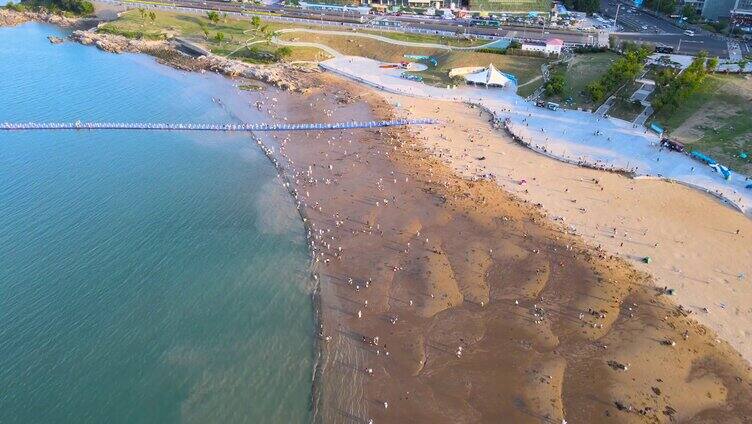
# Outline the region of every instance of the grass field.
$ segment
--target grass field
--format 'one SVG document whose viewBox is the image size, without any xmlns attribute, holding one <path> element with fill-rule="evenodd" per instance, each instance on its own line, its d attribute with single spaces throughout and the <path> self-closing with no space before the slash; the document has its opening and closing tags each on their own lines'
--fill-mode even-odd
<svg viewBox="0 0 752 424">
<path fill-rule="evenodd" d="M 578 54 L 568 63 L 552 69 L 552 73 L 557 72 L 564 72 L 566 77 L 566 85 L 564 95 L 560 96 L 554 96 L 549 100 L 563 102 L 569 98 L 573 99 L 567 106 L 573 108 L 581 108 L 585 110 L 597 108 L 598 105 L 593 103 L 584 91 L 586 86 L 591 82 L 598 79 L 608 70 L 611 65 L 620 55 L 610 52 L 603 53 L 596 53 Z"/>
<path fill-rule="evenodd" d="M 179 36 L 205 46 L 215 54 L 226 55 L 232 53 L 233 57 L 253 63 L 266 63 L 268 55 L 272 54 L 279 46 L 265 42 L 252 44 L 253 49 L 246 47 L 247 43 L 257 41 L 265 41 L 264 35 L 258 31 L 253 31 L 249 20 L 225 18 L 216 23 L 212 23 L 206 16 L 191 14 L 184 14 L 168 12 L 156 12 L 156 18 L 153 22 L 148 16 L 142 17 L 138 10 L 131 10 L 121 15 L 116 21 L 107 23 L 101 27 L 100 31 L 124 35 L 131 38 L 156 39 L 165 39 L 175 36 Z M 284 60 L 290 61 L 317 60 L 325 59 L 329 57 L 318 49 L 312 48 L 294 47 L 290 56 Z M 224 40 L 220 42 L 215 39 L 216 34 L 221 32 L 224 36 Z"/>
<path fill-rule="evenodd" d="M 174 13 L 170 12 L 156 12 L 156 18 L 153 22 L 148 16 L 142 16 L 138 10 L 130 10 L 115 21 L 104 24 L 100 31 L 123 35 L 130 38 L 151 39 L 163 39 L 179 36 L 205 46 L 215 54 L 227 55 L 254 63 L 264 63 L 263 57 L 269 55 L 279 47 L 269 43 L 258 43 L 265 40 L 263 34 L 251 31 L 250 19 L 221 18 L 218 23 L 213 23 L 204 15 Z M 478 46 L 488 42 L 484 40 L 465 39 L 423 34 L 408 34 L 374 30 L 362 31 L 400 41 L 440 44 L 450 46 L 463 47 Z M 292 47 L 293 53 L 286 61 L 316 61 L 328 59 L 328 55 L 319 49 L 304 47 Z M 281 29 L 300 28 L 333 30 L 331 27 L 319 27 L 311 25 L 291 25 L 274 22 L 263 22 L 268 28 L 269 33 Z M 225 37 L 221 43 L 214 38 L 220 31 Z M 287 34 L 282 39 L 296 38 L 299 34 Z M 253 50 L 244 46 L 254 41 Z M 312 35 L 300 33 L 308 40 Z M 371 41 L 360 37 L 354 37 L 358 40 Z M 388 47 L 389 43 L 377 43 Z M 352 31 L 342 31 L 344 35 Z"/>
<path fill-rule="evenodd" d="M 731 75 L 710 75 L 701 90 L 694 94 L 678 108 L 674 110 L 663 110 L 652 118 L 669 130 L 671 136 L 689 145 L 692 149 L 696 149 L 711 155 L 721 162 L 747 175 L 752 175 L 752 160 L 739 157 L 742 152 L 752 157 L 752 79 Z"/>
<path fill-rule="evenodd" d="M 358 31 L 360 32 L 373 34 L 400 41 L 414 42 L 417 43 L 431 43 L 457 47 L 474 47 L 489 43 L 489 40 L 475 39 L 467 39 L 425 34 L 402 33 L 387 31 L 367 30 L 365 31 Z"/>
<path fill-rule="evenodd" d="M 628 100 L 617 98 L 615 102 L 612 107 L 608 111 L 608 115 L 628 121 L 634 121 L 641 112 L 642 112 L 644 108 L 641 104 L 636 104 Z"/>
<path fill-rule="evenodd" d="M 540 74 L 540 66 L 545 59 L 468 51 L 449 51 L 444 49 L 426 48 L 417 48 L 391 44 L 367 38 L 305 33 L 287 33 L 281 35 L 280 39 L 298 41 L 313 42 L 326 45 L 344 54 L 366 57 L 383 62 L 394 62 L 403 61 L 405 54 L 432 56 L 437 59 L 438 66 L 416 74 L 423 76 L 426 83 L 437 85 L 444 85 L 452 83 L 448 76 L 450 68 L 469 66 L 486 66 L 491 63 L 504 72 L 514 74 L 520 83 L 528 81 Z"/>
</svg>

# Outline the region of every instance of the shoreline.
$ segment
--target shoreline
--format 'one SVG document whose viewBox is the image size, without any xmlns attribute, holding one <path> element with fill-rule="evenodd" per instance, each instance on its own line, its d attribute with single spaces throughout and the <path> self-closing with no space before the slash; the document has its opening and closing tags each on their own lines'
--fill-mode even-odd
<svg viewBox="0 0 752 424">
<path fill-rule="evenodd" d="M 681 380 L 668 387 L 661 386 L 666 395 L 648 399 L 643 397 L 642 391 L 646 388 L 627 381 L 631 377 L 639 377 L 641 384 L 648 375 L 663 375 L 662 371 L 655 369 L 648 359 L 659 359 L 659 366 L 664 369 L 671 357 L 680 357 L 679 370 L 690 370 L 696 354 L 662 349 L 656 352 L 646 333 L 636 338 L 628 331 L 631 327 L 624 316 L 628 303 L 624 287 L 603 277 L 595 278 L 597 273 L 584 264 L 596 258 L 607 259 L 606 254 L 594 252 L 582 242 L 570 237 L 575 248 L 565 248 L 559 237 L 569 237 L 552 230 L 551 225 L 533 206 L 521 204 L 490 183 L 482 182 L 472 184 L 459 178 L 438 165 L 436 159 L 405 142 L 408 133 L 395 130 L 360 131 L 355 143 L 360 153 L 347 152 L 344 136 L 350 138 L 353 133 L 340 132 L 338 140 L 330 139 L 333 145 L 344 145 L 346 150 L 343 155 L 332 147 L 320 150 L 296 134 L 297 139 L 285 137 L 280 143 L 280 155 L 284 147 L 289 153 L 288 179 L 298 183 L 286 186 L 295 199 L 296 207 L 309 207 L 315 217 L 300 216 L 313 229 L 339 234 L 346 230 L 352 230 L 353 241 L 359 244 L 346 246 L 345 260 L 324 241 L 324 237 L 312 235 L 317 244 L 312 251 L 315 258 L 329 258 L 334 267 L 343 267 L 342 271 L 328 277 L 322 297 L 322 322 L 327 323 L 327 334 L 334 328 L 341 328 L 335 337 L 356 348 L 355 353 L 376 369 L 375 377 L 368 377 L 359 366 L 359 362 L 354 363 L 355 369 L 350 368 L 351 363 L 345 364 L 345 369 L 330 370 L 329 378 L 336 372 L 348 377 L 357 377 L 356 386 L 362 381 L 363 391 L 354 394 L 359 400 L 352 411 L 345 410 L 344 417 L 366 420 L 375 416 L 378 422 L 397 421 L 414 418 L 418 421 L 428 421 L 436 418 L 442 421 L 452 420 L 455 412 L 469 420 L 475 417 L 492 417 L 498 414 L 519 414 L 520 420 L 529 421 L 531 411 L 551 419 L 564 417 L 565 405 L 579 405 L 585 392 L 602 393 L 597 398 L 611 405 L 606 414 L 635 413 L 639 410 L 648 414 L 669 411 L 668 416 L 676 415 L 675 408 L 663 409 L 669 402 L 676 407 L 679 402 L 679 416 L 690 418 L 702 413 L 713 414 L 719 411 L 718 401 L 705 401 L 699 406 L 691 407 L 690 393 L 685 393 Z M 518 269 L 522 275 L 537 275 L 536 267 L 548 268 L 548 276 L 542 283 L 536 276 L 532 282 L 515 282 L 504 289 L 521 290 L 518 294 L 523 298 L 524 308 L 510 307 L 510 293 L 493 293 L 499 282 L 489 281 L 462 267 L 461 260 L 456 266 L 452 264 L 454 257 L 461 258 L 462 252 L 452 252 L 452 245 L 426 241 L 424 248 L 417 240 L 413 249 L 408 245 L 407 259 L 399 259 L 404 265 L 392 265 L 397 268 L 422 264 L 418 269 L 398 278 L 396 274 L 402 275 L 402 270 L 391 271 L 384 269 L 377 274 L 382 278 L 374 279 L 373 288 L 355 293 L 341 277 L 347 268 L 364 271 L 381 267 L 380 262 L 370 262 L 382 258 L 405 258 L 396 245 L 404 247 L 404 238 L 416 224 L 398 221 L 413 214 L 422 218 L 417 228 L 425 228 L 424 233 L 462 243 L 466 242 L 457 236 L 456 231 L 473 233 L 480 230 L 490 234 L 476 234 L 479 243 L 490 243 L 493 232 L 498 230 L 504 243 L 494 246 L 491 259 L 473 259 L 482 262 L 500 263 L 511 267 L 520 262 L 531 261 L 532 269 Z M 708 390 L 725 405 L 729 401 L 737 412 L 745 406 L 734 399 L 749 392 L 745 385 L 749 378 L 749 369 L 741 368 L 726 345 L 722 343 L 709 350 L 705 343 L 713 336 L 701 328 L 685 323 L 686 315 L 658 301 L 658 306 L 652 306 L 647 295 L 652 289 L 644 289 L 643 297 L 633 298 L 642 305 L 636 314 L 639 329 L 659 338 L 670 332 L 679 341 L 680 328 L 692 329 L 692 338 L 687 342 L 691 347 L 708 356 L 706 370 L 711 379 L 691 380 L 695 391 Z M 309 119 L 311 114 L 317 113 L 329 118 L 335 114 L 327 111 L 344 110 L 346 106 L 365 113 L 358 101 L 347 103 L 347 99 L 360 96 L 332 94 L 333 88 L 341 86 L 330 81 L 311 94 L 278 93 L 293 100 L 289 104 L 273 102 L 275 108 L 299 111 L 294 117 Z M 575 298 L 559 305 L 556 298 L 570 292 L 564 289 L 580 287 L 566 269 L 571 268 L 555 264 L 557 260 L 571 264 L 573 269 L 591 273 L 587 280 L 594 285 L 584 290 L 615 290 L 614 294 L 620 298 L 616 305 L 605 302 L 599 305 L 608 313 L 600 312 L 606 318 L 596 317 L 592 327 L 578 325 L 570 309 L 585 311 L 585 305 L 593 305 L 591 300 Z M 445 392 L 459 376 L 442 374 L 456 368 L 472 376 L 473 383 L 489 389 L 481 392 L 501 393 L 514 398 L 515 392 L 529 403 L 527 413 L 511 404 L 487 405 L 488 396 L 475 399 L 483 406 L 482 410 L 468 409 L 471 404 L 457 403 L 451 395 L 454 391 Z M 441 290 L 454 292 L 450 297 L 460 303 L 450 302 L 449 308 L 425 294 L 417 295 L 417 311 L 406 303 L 407 285 L 433 284 L 432 272 L 439 274 L 447 269 L 453 273 L 464 275 L 475 283 L 465 288 L 453 287 L 462 280 L 459 276 L 455 282 L 440 280 Z M 452 359 L 452 348 L 456 340 L 442 342 L 448 352 L 423 350 L 423 359 L 417 359 L 410 347 L 412 342 L 420 333 L 420 340 L 434 333 L 430 328 L 439 328 L 451 332 L 470 332 L 472 341 L 459 343 L 466 348 L 465 358 Z M 612 356 L 590 351 L 590 344 L 608 337 L 614 331 L 614 339 L 607 344 L 615 346 L 618 361 L 626 361 L 634 356 L 620 351 L 638 346 L 649 351 L 650 355 L 637 354 L 637 361 L 632 363 L 631 371 L 623 382 L 621 375 L 607 368 L 605 358 Z M 482 374 L 502 372 L 495 367 L 488 371 L 483 364 L 506 363 L 519 363 L 534 366 L 524 358 L 531 356 L 542 360 L 544 370 L 522 375 L 515 374 L 518 370 L 507 370 L 509 382 L 518 381 L 523 387 L 510 387 L 482 379 Z M 521 321 L 513 321 L 511 329 L 499 329 L 501 333 L 520 337 L 520 346 L 509 347 L 507 340 L 491 340 L 496 333 L 492 332 L 478 339 L 471 324 L 478 318 L 489 327 L 504 325 L 498 318 L 506 317 L 511 309 L 515 311 L 509 319 L 519 314 Z M 347 228 L 341 228 L 322 212 L 323 201 L 329 207 L 340 203 L 352 213 L 345 219 Z M 369 335 L 378 334 L 389 341 L 391 356 L 388 360 L 377 352 L 382 343 L 364 348 L 357 334 Z M 372 301 L 364 319 L 358 319 L 353 316 L 353 302 L 367 290 Z M 389 168 L 401 176 L 419 174 L 403 186 L 394 185 L 378 184 L 377 175 L 389 178 Z M 410 196 L 408 202 L 395 202 L 387 208 L 378 206 L 381 191 L 380 187 L 399 196 Z M 592 377 L 564 386 L 565 375 L 570 367 Z M 314 178 L 298 165 L 306 160 L 313 161 L 314 176 L 321 173 L 332 177 L 321 177 L 320 184 L 309 182 Z M 335 171 L 328 175 L 324 164 L 328 162 L 340 167 L 339 163 L 350 164 L 359 171 Z M 346 185 L 348 190 L 358 190 L 355 202 L 349 197 L 331 196 L 333 190 Z M 301 96 L 311 99 L 328 98 L 314 108 L 306 109 Z M 389 396 L 406 387 L 415 387 L 410 392 L 416 394 L 403 399 Z M 544 402 L 536 403 L 540 395 L 559 397 L 558 404 L 548 406 Z M 559 333 L 561 329 L 574 332 L 582 331 L 587 334 L 583 340 Z M 628 388 L 621 392 L 614 392 L 612 388 L 604 386 L 605 382 L 615 382 Z M 428 372 L 432 375 L 441 374 L 438 380 L 422 383 L 420 375 Z M 664 312 L 671 314 L 670 325 L 663 324 L 656 313 Z M 339 345 L 327 344 L 324 356 L 338 353 Z M 490 351 L 502 354 L 493 361 L 487 357 L 488 347 L 480 347 L 491 342 Z M 479 205 L 489 208 L 488 199 L 503 199 L 489 211 L 483 211 Z M 399 310 L 399 324 L 390 324 L 387 318 Z M 661 328 L 660 332 L 640 327 L 643 321 Z M 387 231 L 395 239 L 381 240 L 377 231 Z M 532 325 L 546 337 L 541 338 L 525 330 Z M 536 262 L 541 250 L 549 265 Z M 594 387 L 587 387 L 584 383 L 591 380 L 604 382 Z M 310 189 L 315 195 L 305 194 L 304 201 L 299 198 L 304 188 Z M 658 405 L 662 408 L 645 410 L 645 402 Z M 366 251 L 358 251 L 360 242 L 370 243 Z M 587 410 L 569 412 L 595 414 L 593 407 L 589 406 Z M 388 147 L 394 147 L 396 159 L 388 157 Z M 416 158 L 406 155 L 403 163 L 400 155 L 409 153 L 414 148 Z M 575 358 L 583 354 L 593 357 L 586 362 Z M 482 244 L 483 248 L 468 247 L 467 252 L 486 249 L 489 245 Z M 620 270 L 628 276 L 633 275 L 628 266 Z M 452 188 L 438 183 L 441 175 Z M 405 230 L 393 232 L 389 228 L 393 225 Z M 548 382 L 541 386 L 536 381 L 539 377 Z M 372 249 L 378 249 L 379 254 L 366 254 Z M 565 276 L 562 283 L 552 276 Z M 356 279 L 362 283 L 366 278 L 362 274 Z M 499 216 L 508 216 L 509 220 L 496 220 Z M 333 184 L 325 183 L 323 179 L 334 179 Z M 566 255 L 569 250 L 574 252 L 573 259 Z M 539 296 L 547 298 L 539 303 L 535 302 Z M 345 242 L 345 237 L 336 237 L 339 242 Z M 379 405 L 388 400 L 390 407 Z M 325 295 L 330 295 L 327 303 L 323 302 Z M 341 295 L 342 299 L 338 301 L 332 296 Z M 395 297 L 399 300 L 394 304 L 390 297 Z M 736 383 L 732 375 L 742 379 Z M 347 173 L 353 173 L 345 179 L 341 178 Z M 348 84 L 342 84 L 343 90 L 347 90 Z M 399 208 L 411 208 L 409 213 Z M 735 394 L 729 400 L 727 392 Z M 464 190 L 469 190 L 469 196 L 464 195 Z M 465 391 L 459 388 L 460 393 L 465 396 Z M 384 109 L 378 109 L 385 113 L 391 113 Z M 666 381 L 674 381 L 665 375 Z M 427 411 L 422 405 L 434 410 Z M 336 416 L 343 419 L 340 411 Z M 484 294 L 484 290 L 489 290 L 489 295 Z M 378 107 L 378 103 L 368 109 Z M 345 309 L 338 305 L 348 305 Z M 321 201 L 317 200 L 316 190 Z M 321 411 L 325 414 L 334 411 Z M 383 350 L 387 349 L 384 341 Z M 633 289 L 640 290 L 638 285 Z"/>
</svg>

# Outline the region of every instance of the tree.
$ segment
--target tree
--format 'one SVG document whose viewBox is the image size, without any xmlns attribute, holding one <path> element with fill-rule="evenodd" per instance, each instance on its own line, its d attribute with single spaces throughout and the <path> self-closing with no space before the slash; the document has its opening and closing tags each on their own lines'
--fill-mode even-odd
<svg viewBox="0 0 752 424">
<path fill-rule="evenodd" d="M 749 59 L 745 57 L 746 58 L 744 58 L 738 62 L 737 63 L 740 69 L 740 72 L 742 72 L 746 69 L 748 62 L 749 64 Z"/>
<path fill-rule="evenodd" d="M 588 95 L 594 102 L 598 103 L 605 100 L 606 91 L 604 86 L 602 82 L 598 80 L 593 81 L 586 86 L 586 91 Z"/>
<path fill-rule="evenodd" d="M 215 11 L 211 11 L 207 12 L 207 17 L 211 22 L 215 24 L 218 23 L 219 19 L 220 19 L 219 14 Z"/>
<path fill-rule="evenodd" d="M 545 86 L 545 90 L 546 96 L 563 95 L 566 85 L 566 79 L 563 73 L 559 72 L 552 75 L 546 83 Z"/>
<path fill-rule="evenodd" d="M 156 18 L 156 13 L 154 11 L 150 11 L 149 13 L 149 17 L 153 24 L 155 22 Z"/>
<path fill-rule="evenodd" d="M 20 3 L 16 4 L 13 3 L 13 1 L 9 1 L 6 5 L 5 7 L 10 10 L 12 10 L 18 12 L 22 12 L 26 9 L 24 5 Z"/>
<path fill-rule="evenodd" d="M 261 21 L 260 17 L 256 16 L 253 16 L 251 19 L 251 25 L 256 29 L 258 29 L 261 25 Z"/>
<path fill-rule="evenodd" d="M 84 0 L 52 0 L 51 5 L 57 6 L 60 10 L 67 11 L 71 12 L 77 15 L 88 15 L 94 13 L 94 8 L 92 3 L 88 1 Z"/>
<path fill-rule="evenodd" d="M 714 73 L 719 63 L 719 61 L 718 57 L 712 57 L 714 58 L 709 58 L 706 63 L 706 72 L 710 73 Z"/>
<path fill-rule="evenodd" d="M 665 108 L 673 108 L 677 107 L 702 86 L 706 78 L 708 72 L 708 68 L 706 63 L 707 57 L 707 53 L 701 51 L 693 60 L 691 64 L 681 73 L 674 72 L 670 73 L 665 73 L 658 78 L 654 98 L 653 96 L 652 105 L 655 110 L 659 111 Z"/>
<path fill-rule="evenodd" d="M 689 4 L 687 4 L 683 7 L 682 12 L 682 14 L 687 20 L 691 22 L 695 22 L 697 21 L 699 17 L 696 8 Z"/>
<path fill-rule="evenodd" d="M 643 7 L 665 14 L 670 14 L 674 12 L 677 4 L 675 0 L 644 0 Z"/>
<path fill-rule="evenodd" d="M 214 38 L 216 42 L 217 41 L 221 46 L 221 44 L 226 36 L 221 32 L 217 32 Z"/>
<path fill-rule="evenodd" d="M 578 11 L 585 12 L 589 15 L 591 15 L 599 10 L 600 6 L 600 0 L 574 0 L 574 8 Z"/>
<path fill-rule="evenodd" d="M 142 20 L 145 20 L 146 10 L 142 8 L 138 8 L 138 11 Z"/>
<path fill-rule="evenodd" d="M 277 48 L 275 52 L 275 56 L 277 60 L 282 60 L 280 59 L 288 57 L 292 54 L 292 50 L 290 47 L 284 46 L 284 47 Z"/>
</svg>

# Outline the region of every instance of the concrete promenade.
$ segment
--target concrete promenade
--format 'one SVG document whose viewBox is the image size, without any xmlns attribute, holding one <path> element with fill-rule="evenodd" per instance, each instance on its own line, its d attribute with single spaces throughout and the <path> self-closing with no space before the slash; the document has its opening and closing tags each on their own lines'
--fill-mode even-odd
<svg viewBox="0 0 752 424">
<path fill-rule="evenodd" d="M 453 90 L 431 86 L 401 78 L 399 70 L 378 68 L 379 62 L 361 57 L 344 56 L 322 62 L 320 66 L 330 71 L 392 93 L 443 101 L 452 101 L 476 104 L 493 113 L 499 121 L 506 122 L 508 131 L 525 145 L 538 152 L 565 162 L 612 171 L 632 174 L 636 178 L 651 178 L 671 180 L 706 192 L 721 199 L 747 215 L 752 217 L 752 190 L 745 187 L 752 183 L 743 175 L 733 173 L 728 180 L 705 164 L 692 159 L 688 155 L 661 149 L 659 137 L 644 128 L 622 120 L 611 117 L 606 118 L 582 111 L 566 110 L 553 111 L 538 107 L 516 95 L 514 87 L 488 89 L 465 86 Z"/>
</svg>

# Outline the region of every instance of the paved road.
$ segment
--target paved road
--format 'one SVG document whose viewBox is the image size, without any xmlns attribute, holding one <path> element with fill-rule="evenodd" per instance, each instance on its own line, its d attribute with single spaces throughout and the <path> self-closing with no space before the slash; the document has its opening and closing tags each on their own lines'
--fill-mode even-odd
<svg viewBox="0 0 752 424">
<path fill-rule="evenodd" d="M 619 6 L 619 13 L 617 19 L 617 24 L 622 27 L 628 32 L 643 32 L 656 34 L 675 33 L 680 33 L 684 31 L 671 23 L 653 16 L 628 4 L 614 0 L 601 0 L 601 10 L 603 15 L 613 19 L 615 17 L 617 6 Z"/>
<path fill-rule="evenodd" d="M 648 42 L 656 45 L 674 47 L 674 54 L 685 54 L 694 55 L 701 51 L 706 51 L 712 56 L 717 56 L 721 58 L 728 58 L 728 45 L 726 39 L 708 36 L 687 36 L 683 34 L 646 34 L 624 33 L 616 33 L 615 35 L 618 39 L 631 41 Z"/>
<path fill-rule="evenodd" d="M 641 42 L 648 42 L 660 46 L 673 47 L 676 54 L 695 54 L 701 51 L 706 51 L 711 55 L 727 58 L 729 54 L 726 38 L 706 31 L 697 31 L 695 36 L 684 35 L 684 29 L 679 27 L 672 22 L 657 17 L 645 11 L 636 8 L 618 0 L 601 0 L 601 9 L 604 15 L 613 19 L 616 14 L 617 5 L 620 5 L 616 24 L 623 29 L 621 33 L 616 33 L 617 39 Z"/>
</svg>

